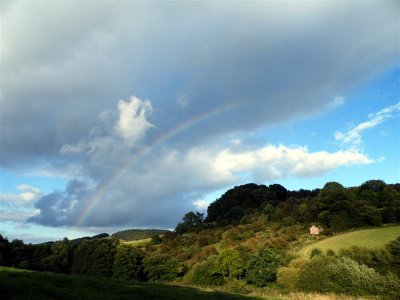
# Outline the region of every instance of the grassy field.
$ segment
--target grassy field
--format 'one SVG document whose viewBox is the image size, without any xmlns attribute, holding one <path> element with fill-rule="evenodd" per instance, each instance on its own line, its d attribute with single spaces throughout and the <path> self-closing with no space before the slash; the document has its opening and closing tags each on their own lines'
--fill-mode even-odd
<svg viewBox="0 0 400 300">
<path fill-rule="evenodd" d="M 66 275 L 41 272 L 23 271 L 11 268 L 0 267 L 0 294 L 1 299 L 94 299 L 133 299 L 137 300 L 144 299 L 148 300 L 155 299 L 211 299 L 224 299 L 228 300 L 249 299 L 267 299 L 271 300 L 279 298 L 261 298 L 239 295 L 204 291 L 199 289 L 151 283 L 131 282 L 106 278 Z"/>
<path fill-rule="evenodd" d="M 136 240 L 132 241 L 122 241 L 121 239 L 121 243 L 124 244 L 130 245 L 135 247 L 139 247 L 144 246 L 150 243 L 151 242 L 151 238 L 147 238 L 147 239 Z"/>
<path fill-rule="evenodd" d="M 179 286 L 167 285 L 153 283 L 131 282 L 107 278 L 67 275 L 44 272 L 37 272 L 12 268 L 0 267 L 0 299 L 21 299 L 25 300 L 32 299 L 44 300 L 51 299 L 93 299 L 97 300 L 108 299 L 120 299 L 151 300 L 155 299 L 190 300 L 204 299 L 211 300 L 237 300 L 241 299 L 246 300 L 258 299 L 269 300 L 357 300 L 366 299 L 375 300 L 380 299 L 377 297 L 355 297 L 331 294 L 327 295 L 315 294 L 293 293 L 274 297 L 266 296 L 262 289 L 255 294 L 260 296 L 249 296 L 219 292 L 208 291 L 196 288 Z"/>
<path fill-rule="evenodd" d="M 390 227 L 386 227 L 369 229 L 359 230 L 349 232 L 330 237 L 320 241 L 311 244 L 299 250 L 297 253 L 303 257 L 309 257 L 309 256 L 313 248 L 318 248 L 323 251 L 330 249 L 337 251 L 344 248 L 348 248 L 352 246 L 359 246 L 371 248 L 381 248 L 387 243 L 395 239 L 400 236 L 400 226 L 394 226 Z"/>
</svg>

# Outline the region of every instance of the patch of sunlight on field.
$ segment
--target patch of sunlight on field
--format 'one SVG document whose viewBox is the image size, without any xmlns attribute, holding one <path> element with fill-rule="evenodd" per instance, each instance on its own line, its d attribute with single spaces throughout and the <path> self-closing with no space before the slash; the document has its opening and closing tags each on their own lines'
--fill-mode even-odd
<svg viewBox="0 0 400 300">
<path fill-rule="evenodd" d="M 382 248 L 384 245 L 400 236 L 400 226 L 393 226 L 389 227 L 385 227 L 353 231 L 337 235 L 309 245 L 299 250 L 298 254 L 303 257 L 309 257 L 309 256 L 313 248 L 318 248 L 324 252 L 330 249 L 337 251 L 344 248 L 348 248 L 354 246 L 358 246 L 370 248 Z"/>
<path fill-rule="evenodd" d="M 146 238 L 148 239 L 144 239 L 132 241 L 122 241 L 121 239 L 121 244 L 124 244 L 136 247 L 139 247 L 144 246 L 150 243 L 151 242 L 151 238 Z"/>
<path fill-rule="evenodd" d="M 377 299 L 381 299 L 381 298 L 373 296 L 366 297 L 356 296 L 341 295 L 333 294 L 317 294 L 309 293 L 311 294 L 299 293 L 292 293 L 286 297 L 282 299 L 289 300 L 365 300 L 369 299 L 373 300 Z"/>
</svg>

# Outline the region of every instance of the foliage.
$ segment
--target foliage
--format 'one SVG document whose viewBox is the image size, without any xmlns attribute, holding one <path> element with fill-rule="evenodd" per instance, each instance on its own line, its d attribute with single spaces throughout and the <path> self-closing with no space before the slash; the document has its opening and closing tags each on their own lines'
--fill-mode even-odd
<svg viewBox="0 0 400 300">
<path fill-rule="evenodd" d="M 314 248 L 311 250 L 310 257 L 310 258 L 314 258 L 312 257 L 320 255 L 322 254 L 322 251 L 318 248 Z"/>
<path fill-rule="evenodd" d="M 390 255 L 389 260 L 391 266 L 394 273 L 396 273 L 399 277 L 400 275 L 400 237 L 397 238 L 397 239 L 391 242 L 386 245 L 386 249 Z"/>
<path fill-rule="evenodd" d="M 311 292 L 330 293 L 328 292 L 338 293 L 360 295 L 371 295 L 390 294 L 393 288 L 400 289 L 400 283 L 392 275 L 386 276 L 381 275 L 371 268 L 359 264 L 355 261 L 346 257 L 328 257 L 320 255 L 310 260 L 310 262 L 300 270 L 297 282 L 297 288 L 307 292 Z"/>
<path fill-rule="evenodd" d="M 279 285 L 291 291 L 296 291 L 297 289 L 297 283 L 299 276 L 300 269 L 299 268 L 291 267 L 282 267 L 278 269 L 277 276 L 277 281 Z"/>
<path fill-rule="evenodd" d="M 218 256 L 218 268 L 220 272 L 224 277 L 240 279 L 244 277 L 246 272 L 247 261 L 249 257 L 245 251 L 235 250 L 227 250 L 223 252 Z"/>
<path fill-rule="evenodd" d="M 283 256 L 271 249 L 261 249 L 258 254 L 250 258 L 247 265 L 246 276 L 247 282 L 255 285 L 260 287 L 265 286 L 269 283 L 275 281 L 278 267 L 283 263 Z"/>
<path fill-rule="evenodd" d="M 203 223 L 204 214 L 197 212 L 196 213 L 192 212 L 189 212 L 184 215 L 182 223 L 178 223 L 175 230 L 176 233 L 181 234 L 198 229 Z"/>
<path fill-rule="evenodd" d="M 189 274 L 188 279 L 190 283 L 201 285 L 207 285 L 211 286 L 216 285 L 220 285 L 224 284 L 224 278 L 220 271 L 219 265 L 218 258 L 214 256 L 212 256 L 205 261 L 196 265 Z"/>
<path fill-rule="evenodd" d="M 113 234 L 112 235 L 113 238 L 119 239 L 127 241 L 131 241 L 145 239 L 150 238 L 156 235 L 159 236 L 171 231 L 166 230 L 156 229 L 130 229 L 128 230 L 119 231 Z"/>
<path fill-rule="evenodd" d="M 142 265 L 144 256 L 142 252 L 137 248 L 126 245 L 118 245 L 116 253 L 114 258 L 113 267 L 113 275 L 118 278 L 129 280 L 133 279 L 135 280 L 139 280 L 143 278 Z"/>
<path fill-rule="evenodd" d="M 0 233 L 0 265 L 5 266 L 11 266 L 12 264 L 12 249 L 10 244 L 7 238 L 4 238 Z"/>
<path fill-rule="evenodd" d="M 384 249 L 371 249 L 364 247 L 357 246 L 353 246 L 353 247 L 340 250 L 338 255 L 348 257 L 360 264 L 362 264 L 374 269 L 380 273 L 384 274 L 391 271 L 390 260 L 390 254 Z"/>
<path fill-rule="evenodd" d="M 86 241 L 80 244 L 76 249 L 74 253 L 74 259 L 72 267 L 72 273 L 76 274 L 80 274 L 100 276 L 110 277 L 113 272 L 113 264 L 117 246 L 119 242 L 114 239 L 102 239 L 98 240 L 92 240 Z"/>
<path fill-rule="evenodd" d="M 174 258 L 167 255 L 158 254 L 146 257 L 143 262 L 143 271 L 147 279 L 151 281 L 169 281 L 174 279 L 180 275 L 183 271 L 183 267 L 178 260 Z"/>
</svg>

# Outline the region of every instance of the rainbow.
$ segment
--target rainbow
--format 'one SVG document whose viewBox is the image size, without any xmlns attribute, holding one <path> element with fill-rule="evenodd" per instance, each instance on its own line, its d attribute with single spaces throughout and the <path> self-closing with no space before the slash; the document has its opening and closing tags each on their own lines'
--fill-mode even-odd
<svg viewBox="0 0 400 300">
<path fill-rule="evenodd" d="M 225 103 L 221 106 L 195 116 L 181 123 L 177 126 L 167 131 L 162 135 L 153 141 L 150 145 L 139 152 L 134 154 L 130 160 L 116 171 L 107 181 L 103 183 L 91 197 L 87 200 L 85 205 L 77 219 L 76 218 L 75 226 L 79 227 L 83 225 L 105 194 L 119 178 L 121 178 L 132 167 L 139 161 L 143 159 L 147 155 L 174 137 L 188 129 L 206 120 L 231 110 L 244 106 L 244 103 Z"/>
</svg>

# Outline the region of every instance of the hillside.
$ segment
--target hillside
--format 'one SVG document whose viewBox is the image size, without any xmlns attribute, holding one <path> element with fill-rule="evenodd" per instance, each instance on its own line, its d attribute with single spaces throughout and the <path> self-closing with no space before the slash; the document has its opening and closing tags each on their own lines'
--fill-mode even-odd
<svg viewBox="0 0 400 300">
<path fill-rule="evenodd" d="M 303 257 L 309 257 L 312 249 L 317 248 L 325 252 L 330 249 L 337 252 L 341 249 L 348 248 L 355 246 L 370 248 L 370 249 L 377 248 L 381 248 L 389 242 L 394 240 L 398 237 L 400 237 L 400 226 L 393 226 L 387 227 L 359 230 L 339 234 L 311 244 L 306 246 L 298 251 L 298 254 Z"/>
<path fill-rule="evenodd" d="M 112 237 L 122 240 L 127 241 L 132 241 L 145 239 L 150 238 L 155 235 L 162 235 L 168 232 L 170 232 L 169 230 L 155 229 L 131 229 L 127 230 L 119 231 L 117 232 L 112 234 Z"/>
<path fill-rule="evenodd" d="M 246 184 L 229 190 L 209 206 L 206 217 L 200 212 L 187 212 L 174 231 L 133 229 L 114 233 L 111 238 L 90 239 L 77 243 L 64 239 L 51 244 L 34 245 L 18 240 L 9 241 L 0 235 L 0 264 L 38 271 L 72 274 L 68 282 L 72 287 L 76 276 L 106 277 L 125 293 L 136 295 L 136 290 L 127 290 L 120 280 L 129 280 L 137 287 L 158 290 L 157 285 L 147 285 L 143 282 L 164 283 L 172 285 L 198 287 L 231 293 L 272 296 L 299 292 L 361 296 L 383 296 L 389 299 L 399 299 L 400 283 L 400 185 L 387 184 L 379 180 L 371 180 L 358 187 L 346 188 L 336 182 L 327 183 L 322 190 L 308 190 L 290 191 L 279 185 Z M 316 237 L 309 234 L 310 224 L 322 225 L 325 229 L 321 235 Z M 323 252 L 308 259 L 311 249 L 319 247 Z M 351 246 L 360 247 L 336 251 Z M 89 282 L 89 286 L 96 286 L 97 282 Z M 196 299 L 186 293 L 185 298 Z M 169 299 L 179 299 L 169 295 Z"/>
</svg>

